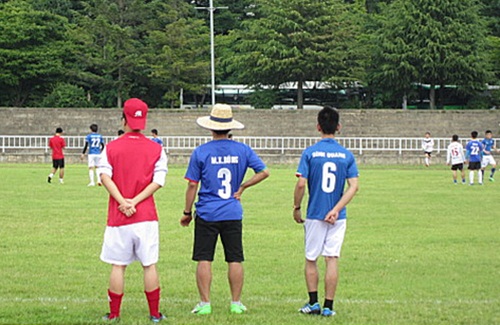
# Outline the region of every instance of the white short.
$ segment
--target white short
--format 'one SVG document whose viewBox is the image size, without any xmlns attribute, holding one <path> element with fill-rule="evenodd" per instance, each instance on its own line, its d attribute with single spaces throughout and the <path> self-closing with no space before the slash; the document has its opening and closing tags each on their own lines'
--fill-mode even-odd
<svg viewBox="0 0 500 325">
<path fill-rule="evenodd" d="M 88 166 L 89 168 L 98 166 L 100 158 L 100 155 L 98 154 L 89 154 L 88 157 Z"/>
<path fill-rule="evenodd" d="M 496 162 L 493 156 L 491 155 L 484 155 L 482 159 L 481 166 L 481 168 L 484 168 L 488 166 L 489 165 L 496 165 Z"/>
<path fill-rule="evenodd" d="M 304 227 L 305 231 L 305 256 L 307 260 L 314 261 L 321 255 L 331 257 L 340 257 L 341 248 L 344 240 L 346 229 L 346 219 L 338 220 L 332 225 L 322 220 L 306 219 Z"/>
<path fill-rule="evenodd" d="M 104 235 L 104 241 L 100 258 L 104 262 L 116 265 L 128 265 L 137 259 L 144 266 L 149 266 L 158 262 L 159 254 L 159 227 L 157 221 L 150 221 L 117 227 L 111 227 L 107 226 Z"/>
</svg>

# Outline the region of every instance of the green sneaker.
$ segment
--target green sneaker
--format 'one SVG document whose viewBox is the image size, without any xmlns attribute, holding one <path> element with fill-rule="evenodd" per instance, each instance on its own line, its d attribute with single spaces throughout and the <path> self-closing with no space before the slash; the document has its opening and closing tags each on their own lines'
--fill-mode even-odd
<svg viewBox="0 0 500 325">
<path fill-rule="evenodd" d="M 209 303 L 207 304 L 198 303 L 191 312 L 194 314 L 201 315 L 207 315 L 212 313 L 212 309 L 210 304 Z"/>
<path fill-rule="evenodd" d="M 489 177 L 489 181 L 492 182 L 494 182 L 495 181 L 493 177 Z"/>
<path fill-rule="evenodd" d="M 247 309 L 243 304 L 239 303 L 232 303 L 230 307 L 230 312 L 234 314 L 242 314 L 247 311 Z"/>
</svg>

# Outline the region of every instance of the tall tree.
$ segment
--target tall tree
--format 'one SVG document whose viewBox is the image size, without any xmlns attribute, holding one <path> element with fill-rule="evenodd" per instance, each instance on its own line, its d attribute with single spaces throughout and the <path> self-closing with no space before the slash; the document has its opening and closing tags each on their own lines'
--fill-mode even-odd
<svg viewBox="0 0 500 325">
<path fill-rule="evenodd" d="M 2 106 L 16 106 L 33 105 L 30 101 L 39 100 L 59 79 L 63 79 L 66 69 L 65 63 L 71 54 L 71 41 L 68 37 L 69 22 L 65 18 L 46 11 L 36 11 L 29 3 L 19 0 L 15 0 L 0 4 L 0 86 L 1 90 L 0 99 Z"/>
<path fill-rule="evenodd" d="M 244 21 L 242 30 L 234 30 L 229 34 L 227 42 L 234 44 L 235 56 L 224 58 L 223 62 L 231 71 L 237 71 L 241 82 L 253 85 L 277 85 L 287 82 L 297 82 L 297 108 L 303 108 L 303 83 L 308 80 L 317 81 L 332 79 L 337 81 L 348 80 L 353 77 L 353 67 L 357 66 L 356 62 L 357 54 L 354 47 L 357 29 L 348 6 L 341 0 L 327 0 L 323 1 L 311 0 L 256 0 L 254 8 L 258 18 Z"/>
<path fill-rule="evenodd" d="M 168 104 L 172 108 L 176 107 L 182 91 L 196 94 L 205 91 L 209 78 L 209 36 L 208 29 L 202 20 L 181 18 L 176 21 L 166 26 L 163 31 L 153 31 L 149 36 L 147 61 L 151 68 L 150 77 L 155 80 L 155 83 L 161 84 L 164 91 L 162 97 Z"/>
<path fill-rule="evenodd" d="M 479 8 L 475 0 L 464 0 L 460 1 L 448 0 L 395 0 L 382 15 L 381 27 L 376 33 L 374 40 L 374 53 L 371 77 L 371 82 L 390 91 L 395 95 L 402 97 L 410 91 L 413 83 L 430 84 L 430 108 L 436 108 L 435 88 L 444 89 L 445 85 L 457 85 L 466 90 L 482 88 L 486 80 L 487 72 L 484 56 L 485 36 L 485 30 L 479 15 Z"/>
</svg>

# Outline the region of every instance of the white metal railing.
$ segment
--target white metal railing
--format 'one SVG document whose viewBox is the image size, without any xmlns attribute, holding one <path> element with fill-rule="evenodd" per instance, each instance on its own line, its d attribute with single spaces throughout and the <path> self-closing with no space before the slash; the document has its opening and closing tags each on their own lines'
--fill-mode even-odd
<svg viewBox="0 0 500 325">
<path fill-rule="evenodd" d="M 372 151 L 389 152 L 395 152 L 399 154 L 406 152 L 422 151 L 422 138 L 367 137 L 338 137 L 337 140 L 343 146 L 355 153 L 361 154 Z M 297 154 L 307 147 L 319 141 L 319 137 L 257 137 L 235 136 L 234 140 L 245 143 L 252 147 L 256 152 L 268 152 L 284 154 Z M 13 135 L 4 135 L 0 137 L 0 152 L 5 153 L 9 151 L 40 150 L 46 153 L 50 151 L 48 143 L 51 136 Z M 182 151 L 191 150 L 198 146 L 211 140 L 211 137 L 205 136 L 162 136 L 165 148 L 168 153 L 174 153 L 177 151 Z M 85 141 L 85 136 L 64 136 L 68 150 L 80 150 L 84 147 Z M 434 138 L 434 151 L 438 153 L 445 151 L 450 142 L 450 138 Z M 117 137 L 111 136 L 103 136 L 106 143 L 115 139 Z M 462 144 L 465 146 L 467 139 L 462 139 Z M 494 139 L 498 142 L 500 139 Z"/>
</svg>

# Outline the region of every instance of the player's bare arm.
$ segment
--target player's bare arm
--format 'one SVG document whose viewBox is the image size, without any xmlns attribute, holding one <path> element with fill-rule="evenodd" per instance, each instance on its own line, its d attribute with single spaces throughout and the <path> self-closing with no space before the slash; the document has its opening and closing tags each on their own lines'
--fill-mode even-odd
<svg viewBox="0 0 500 325">
<path fill-rule="evenodd" d="M 327 213 L 324 220 L 329 223 L 334 224 L 339 217 L 339 213 L 353 198 L 357 192 L 359 188 L 358 182 L 358 178 L 356 177 L 347 179 L 348 188 L 334 208 Z"/>
<path fill-rule="evenodd" d="M 190 181 L 189 180 L 188 185 L 186 191 L 185 198 L 185 202 L 184 213 L 180 220 L 180 222 L 181 226 L 186 227 L 189 225 L 192 220 L 192 210 L 198 189 L 198 183 Z"/>
<path fill-rule="evenodd" d="M 242 193 L 246 190 L 246 189 L 259 183 L 268 177 L 269 177 L 270 174 L 267 168 L 264 170 L 254 174 L 249 180 L 240 185 L 240 187 L 237 192 L 234 193 L 234 198 L 240 201 Z"/>
<path fill-rule="evenodd" d="M 304 219 L 302 219 L 301 207 L 301 203 L 304 197 L 307 180 L 306 178 L 300 177 L 298 178 L 294 192 L 294 198 L 293 217 L 296 222 L 300 224 L 304 223 Z"/>
<path fill-rule="evenodd" d="M 130 202 L 134 207 L 141 202 L 151 196 L 159 189 L 163 186 L 154 182 L 152 182 L 142 191 L 132 199 L 131 198 Z"/>
<path fill-rule="evenodd" d="M 128 200 L 124 198 L 116 185 L 109 175 L 103 173 L 101 176 L 101 180 L 103 185 L 112 197 L 118 202 L 119 206 L 119 210 L 123 213 L 128 217 L 131 217 L 136 211 L 134 205 Z"/>
</svg>

